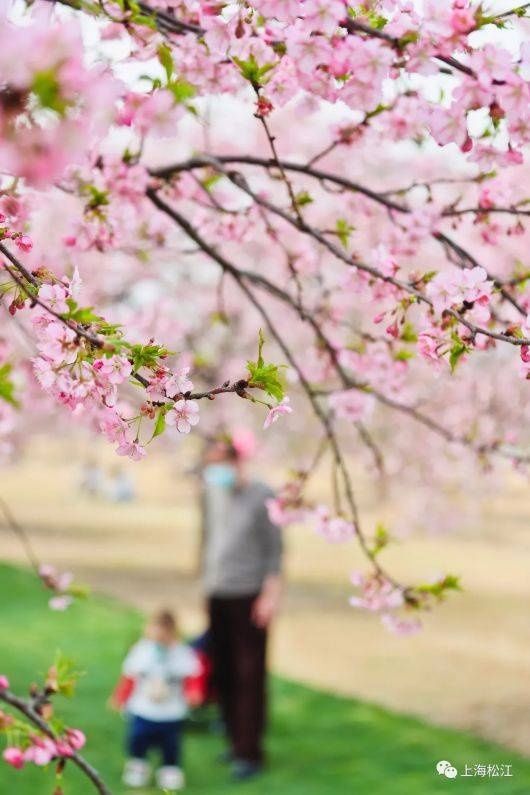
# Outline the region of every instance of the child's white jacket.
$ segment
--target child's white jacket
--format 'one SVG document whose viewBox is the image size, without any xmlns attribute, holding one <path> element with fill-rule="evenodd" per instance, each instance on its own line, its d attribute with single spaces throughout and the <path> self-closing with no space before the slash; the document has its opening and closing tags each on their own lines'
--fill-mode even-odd
<svg viewBox="0 0 530 795">
<path fill-rule="evenodd" d="M 179 720 L 185 717 L 187 710 L 183 689 L 183 679 L 197 674 L 199 670 L 198 658 L 193 650 L 184 644 L 176 643 L 170 647 L 164 647 L 147 639 L 142 639 L 132 647 L 123 664 L 123 674 L 135 680 L 135 686 L 127 705 L 128 712 L 148 720 L 158 722 Z"/>
</svg>

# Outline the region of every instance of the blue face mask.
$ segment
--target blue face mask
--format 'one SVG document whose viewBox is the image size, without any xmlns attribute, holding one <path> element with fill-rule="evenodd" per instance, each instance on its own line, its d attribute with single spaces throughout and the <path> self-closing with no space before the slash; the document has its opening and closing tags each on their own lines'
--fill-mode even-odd
<svg viewBox="0 0 530 795">
<path fill-rule="evenodd" d="M 236 482 L 236 471 L 232 465 L 221 463 L 216 464 L 209 464 L 204 468 L 203 473 L 204 481 L 209 485 L 215 486 L 226 489 L 232 489 Z"/>
</svg>

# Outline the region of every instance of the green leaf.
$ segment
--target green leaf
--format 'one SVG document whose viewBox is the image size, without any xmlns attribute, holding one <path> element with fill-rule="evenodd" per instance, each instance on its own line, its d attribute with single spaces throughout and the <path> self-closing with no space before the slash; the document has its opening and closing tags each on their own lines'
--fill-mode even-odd
<svg viewBox="0 0 530 795">
<path fill-rule="evenodd" d="M 84 599 L 88 598 L 91 592 L 90 586 L 84 584 L 76 583 L 72 583 L 68 589 L 67 593 L 77 599 Z"/>
<path fill-rule="evenodd" d="M 73 313 L 72 318 L 76 321 L 81 324 L 88 324 L 93 323 L 101 319 L 98 315 L 95 314 L 92 307 L 80 307 Z"/>
<path fill-rule="evenodd" d="M 265 340 L 263 331 L 260 327 L 258 334 L 258 357 L 257 362 L 260 367 L 264 364 L 264 361 L 262 353 L 265 342 Z"/>
<path fill-rule="evenodd" d="M 152 439 L 160 435 L 164 432 L 166 426 L 166 422 L 165 417 L 166 411 L 165 407 L 161 407 L 158 411 L 155 424 Z"/>
<path fill-rule="evenodd" d="M 172 93 L 176 103 L 181 104 L 185 103 L 196 96 L 196 88 L 186 80 L 181 78 L 176 78 L 169 82 L 167 87 Z"/>
<path fill-rule="evenodd" d="M 223 174 L 214 173 L 206 177 L 201 180 L 201 183 L 205 190 L 210 191 L 212 187 L 214 187 L 219 181 L 223 179 Z"/>
<path fill-rule="evenodd" d="M 155 17 L 140 13 L 138 13 L 133 15 L 132 20 L 135 24 L 143 25 L 152 29 L 153 30 L 157 30 L 157 25 Z"/>
<path fill-rule="evenodd" d="M 252 53 L 246 61 L 233 56 L 233 62 L 237 65 L 242 76 L 247 80 L 254 85 L 259 85 L 259 67 Z"/>
<path fill-rule="evenodd" d="M 15 388 L 14 384 L 11 379 L 12 365 L 9 363 L 4 363 L 0 368 L 0 398 L 14 407 L 18 407 L 19 403 L 16 399 L 14 394 Z"/>
<path fill-rule="evenodd" d="M 375 109 L 367 113 L 366 114 L 365 119 L 368 120 L 373 118 L 385 111 L 389 109 L 389 105 L 383 104 L 379 104 Z"/>
<path fill-rule="evenodd" d="M 263 332 L 260 328 L 258 338 L 258 353 L 256 362 L 248 361 L 247 366 L 249 377 L 249 383 L 261 389 L 279 402 L 284 398 L 284 387 L 281 375 L 281 368 L 277 365 L 271 364 L 267 364 L 263 357 L 263 349 L 265 341 Z"/>
<path fill-rule="evenodd" d="M 398 349 L 393 355 L 393 359 L 396 361 L 408 361 L 414 357 L 414 352 L 410 350 L 404 349 Z"/>
<path fill-rule="evenodd" d="M 105 206 L 109 204 L 109 198 L 108 191 L 98 189 L 95 185 L 87 185 L 85 190 L 89 195 L 89 200 L 87 204 L 87 209 L 96 209 L 102 206 Z"/>
<path fill-rule="evenodd" d="M 171 354 L 165 347 L 154 344 L 141 345 L 141 344 L 130 345 L 130 354 L 132 361 L 134 372 L 143 367 L 154 368 L 159 364 L 158 360 L 162 357 L 166 357 Z"/>
<path fill-rule="evenodd" d="M 421 282 L 426 285 L 427 284 L 437 275 L 438 271 L 434 270 L 425 273 L 421 278 Z"/>
<path fill-rule="evenodd" d="M 412 43 L 416 43 L 419 39 L 419 35 L 418 31 L 413 31 L 411 30 L 404 34 L 399 40 L 398 45 L 401 50 Z"/>
<path fill-rule="evenodd" d="M 168 83 L 170 82 L 174 69 L 173 59 L 170 47 L 164 43 L 158 47 L 157 53 L 158 59 L 160 63 L 165 70 Z"/>
<path fill-rule="evenodd" d="M 308 193 L 310 192 L 304 190 L 298 193 L 295 197 L 296 206 L 300 207 L 311 203 L 314 201 L 312 196 Z"/>
<path fill-rule="evenodd" d="M 275 65 L 274 63 L 267 63 L 260 67 L 252 52 L 247 60 L 242 60 L 233 55 L 233 62 L 237 65 L 242 76 L 256 88 L 259 88 L 263 82 L 263 78 L 267 75 L 269 71 L 273 69 Z"/>
<path fill-rule="evenodd" d="M 249 383 L 261 389 L 280 403 L 284 396 L 284 388 L 281 379 L 279 366 L 273 365 L 264 365 L 261 367 L 257 367 L 256 363 L 248 362 L 247 366 L 249 374 Z"/>
<path fill-rule="evenodd" d="M 88 324 L 100 321 L 102 318 L 95 314 L 92 307 L 79 307 L 74 299 L 70 297 L 65 300 L 70 310 L 63 316 L 69 319 L 73 320 L 81 324 Z"/>
<path fill-rule="evenodd" d="M 443 599 L 447 591 L 461 591 L 460 578 L 454 575 L 449 574 L 434 583 L 425 584 L 417 586 L 415 590 L 419 592 L 419 593 L 430 594 L 439 599 Z"/>
<path fill-rule="evenodd" d="M 380 522 L 376 527 L 373 542 L 373 546 L 371 552 L 372 556 L 374 557 L 383 549 L 389 544 L 390 540 L 390 536 L 388 531 L 386 527 Z"/>
<path fill-rule="evenodd" d="M 50 671 L 51 678 L 55 679 L 55 683 L 58 693 L 67 697 L 73 696 L 77 682 L 83 674 L 77 667 L 74 660 L 61 652 L 57 652 L 54 662 L 53 667 Z"/>
<path fill-rule="evenodd" d="M 34 75 L 33 82 L 31 87 L 42 108 L 48 108 L 63 116 L 68 106 L 68 104 L 61 95 L 60 89 L 60 85 L 54 70 L 51 69 L 38 72 Z"/>
<path fill-rule="evenodd" d="M 453 344 L 450 350 L 449 357 L 449 361 L 451 372 L 453 373 L 459 361 L 464 354 L 469 351 L 469 348 L 456 334 L 453 338 Z"/>
<path fill-rule="evenodd" d="M 336 222 L 335 232 L 344 248 L 347 248 L 351 233 L 354 231 L 354 227 L 349 224 L 345 219 L 339 218 Z"/>
<path fill-rule="evenodd" d="M 414 327 L 411 322 L 406 322 L 402 328 L 400 337 L 402 341 L 412 343 L 417 342 L 418 337 Z"/>
</svg>

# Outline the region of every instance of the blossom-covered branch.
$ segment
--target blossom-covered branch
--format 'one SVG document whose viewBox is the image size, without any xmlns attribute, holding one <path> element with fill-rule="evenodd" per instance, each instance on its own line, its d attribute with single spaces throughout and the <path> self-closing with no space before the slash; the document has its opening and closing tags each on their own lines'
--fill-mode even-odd
<svg viewBox="0 0 530 795">
<path fill-rule="evenodd" d="M 78 768 L 91 783 L 100 795 L 111 795 L 110 791 L 98 772 L 79 752 L 86 740 L 82 732 L 76 729 L 68 729 L 59 735 L 42 715 L 51 712 L 50 698 L 57 692 L 59 686 L 49 674 L 47 685 L 41 690 L 34 690 L 28 699 L 21 698 L 10 691 L 7 677 L 1 675 L 0 680 L 0 701 L 15 710 L 27 720 L 28 724 L 19 723 L 10 715 L 0 711 L 0 731 L 18 736 L 22 745 L 10 746 L 3 751 L 3 758 L 9 764 L 18 769 L 29 763 L 44 766 L 52 762 L 56 763 L 58 772 L 62 772 L 65 765 L 69 761 Z M 63 792 L 59 787 L 55 792 Z M 52 676 L 56 680 L 57 672 Z"/>
</svg>

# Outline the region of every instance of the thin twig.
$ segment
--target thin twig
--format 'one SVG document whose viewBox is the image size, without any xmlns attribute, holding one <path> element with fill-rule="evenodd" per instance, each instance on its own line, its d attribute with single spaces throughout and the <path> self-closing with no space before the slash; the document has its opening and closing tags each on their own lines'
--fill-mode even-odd
<svg viewBox="0 0 530 795">
<path fill-rule="evenodd" d="M 33 548 L 27 532 L 23 526 L 18 522 L 4 498 L 0 496 L 0 510 L 3 514 L 8 527 L 19 540 L 25 552 L 28 561 L 38 575 L 40 568 L 40 562 Z"/>
</svg>

